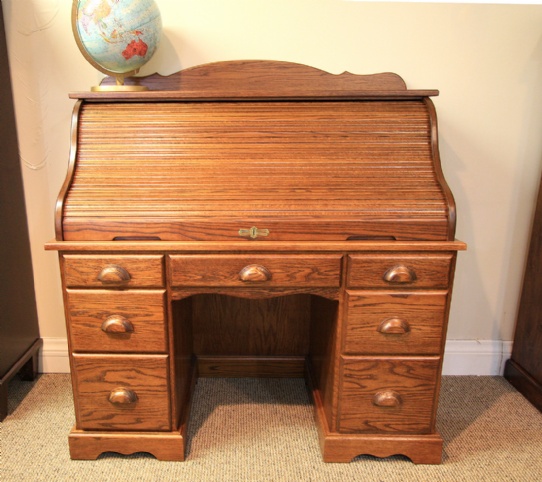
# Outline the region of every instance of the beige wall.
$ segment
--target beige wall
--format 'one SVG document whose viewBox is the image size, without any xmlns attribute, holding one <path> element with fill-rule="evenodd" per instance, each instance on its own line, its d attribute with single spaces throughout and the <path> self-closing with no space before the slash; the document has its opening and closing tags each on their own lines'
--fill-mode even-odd
<svg viewBox="0 0 542 482">
<path fill-rule="evenodd" d="M 165 37 L 158 53 L 141 73 L 167 73 L 205 62 L 238 59 L 266 59 L 294 61 L 337 73 L 345 71 L 362 74 L 390 71 L 401 74 L 410 88 L 438 88 L 442 94 L 435 100 L 440 123 L 440 145 L 444 171 L 456 198 L 458 213 L 457 237 L 469 243 L 469 252 L 460 253 L 448 339 L 508 340 L 512 338 L 530 225 L 542 164 L 542 7 L 535 6 L 363 3 L 333 0 L 157 0 L 164 19 Z M 69 148 L 69 132 L 72 103 L 67 97 L 68 91 L 87 90 L 102 77 L 82 58 L 71 35 L 70 0 L 2 0 L 8 39 L 31 238 L 40 324 L 43 337 L 65 337 L 65 331 L 56 253 L 43 251 L 43 244 L 54 236 L 54 203 L 66 171 Z"/>
</svg>

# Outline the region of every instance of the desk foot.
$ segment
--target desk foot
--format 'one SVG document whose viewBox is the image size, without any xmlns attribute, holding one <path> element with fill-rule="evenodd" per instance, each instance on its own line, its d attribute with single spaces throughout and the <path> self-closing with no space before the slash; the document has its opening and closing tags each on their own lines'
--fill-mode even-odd
<svg viewBox="0 0 542 482">
<path fill-rule="evenodd" d="M 114 452 L 126 455 L 138 452 L 146 452 L 151 454 L 159 460 L 164 461 L 185 461 L 185 438 L 179 431 L 167 432 L 133 432 L 129 433 L 111 432 L 95 432 L 78 430 L 74 428 L 69 436 L 70 457 L 75 460 L 96 460 L 100 454 L 107 452 Z"/>
<path fill-rule="evenodd" d="M 414 464 L 440 464 L 442 456 L 442 440 L 438 434 L 422 435 L 389 436 L 373 435 L 360 435 L 330 434 L 320 439 L 321 450 L 324 462 L 338 462 L 347 463 L 359 455 L 370 455 L 383 458 L 395 455 L 403 455 L 409 458 Z"/>
</svg>

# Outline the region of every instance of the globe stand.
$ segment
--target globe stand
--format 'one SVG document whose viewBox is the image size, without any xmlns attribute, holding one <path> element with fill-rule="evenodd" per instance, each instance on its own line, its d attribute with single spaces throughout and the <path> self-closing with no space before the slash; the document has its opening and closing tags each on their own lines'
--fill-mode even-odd
<svg viewBox="0 0 542 482">
<path fill-rule="evenodd" d="M 149 90 L 148 87 L 140 85 L 124 85 L 125 78 L 133 75 L 137 74 L 138 70 L 128 73 L 128 75 L 124 74 L 119 74 L 111 72 L 105 72 L 107 73 L 116 80 L 116 84 L 107 84 L 90 87 L 92 92 L 138 92 L 145 91 Z"/>
<path fill-rule="evenodd" d="M 97 86 L 90 87 L 92 92 L 139 92 L 146 91 L 149 89 L 145 86 L 127 85 L 101 85 Z"/>
</svg>

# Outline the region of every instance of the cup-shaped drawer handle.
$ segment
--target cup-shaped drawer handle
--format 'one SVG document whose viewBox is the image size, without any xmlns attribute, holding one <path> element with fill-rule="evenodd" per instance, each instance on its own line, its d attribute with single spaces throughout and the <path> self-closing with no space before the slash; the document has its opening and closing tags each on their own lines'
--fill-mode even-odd
<svg viewBox="0 0 542 482">
<path fill-rule="evenodd" d="M 374 405 L 381 407 L 397 407 L 401 405 L 402 401 L 401 396 L 396 392 L 392 390 L 384 390 L 376 393 L 373 397 L 372 401 Z"/>
<path fill-rule="evenodd" d="M 102 269 L 98 276 L 98 280 L 105 284 L 112 284 L 125 283 L 131 280 L 131 276 L 129 272 L 124 268 L 120 266 L 111 264 L 107 266 Z"/>
<path fill-rule="evenodd" d="M 260 282 L 269 281 L 272 276 L 271 272 L 265 267 L 260 265 L 253 264 L 245 266 L 239 273 L 239 279 L 244 282 Z"/>
<path fill-rule="evenodd" d="M 416 275 L 414 271 L 410 268 L 404 265 L 399 265 L 394 267 L 393 267 L 386 271 L 383 277 L 383 280 L 389 283 L 400 283 L 398 284 L 406 283 L 410 283 L 416 281 Z"/>
<path fill-rule="evenodd" d="M 109 397 L 109 402 L 116 405 L 127 405 L 135 403 L 138 399 L 137 394 L 133 391 L 129 389 L 123 387 L 119 387 L 111 391 Z"/>
<path fill-rule="evenodd" d="M 124 317 L 120 315 L 112 315 L 104 320 L 101 326 L 101 330 L 106 333 L 111 334 L 119 334 L 134 333 L 134 326 L 129 320 Z"/>
<path fill-rule="evenodd" d="M 403 335 L 410 332 L 410 326 L 408 322 L 399 318 L 390 318 L 382 321 L 378 327 L 377 331 L 383 334 Z"/>
</svg>

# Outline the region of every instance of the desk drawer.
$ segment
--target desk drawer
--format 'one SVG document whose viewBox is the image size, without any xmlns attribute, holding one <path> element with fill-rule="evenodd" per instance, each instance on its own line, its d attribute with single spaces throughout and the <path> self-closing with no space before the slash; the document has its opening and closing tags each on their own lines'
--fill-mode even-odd
<svg viewBox="0 0 542 482">
<path fill-rule="evenodd" d="M 280 286 L 295 287 L 340 287 L 341 255 L 310 255 L 304 256 L 286 255 L 175 255 L 170 257 L 170 269 L 172 287 L 195 287 L 199 286 L 212 287 Z"/>
<path fill-rule="evenodd" d="M 119 255 L 103 256 L 81 255 L 63 255 L 62 260 L 66 287 L 133 288 L 158 288 L 164 286 L 163 263 L 163 255 Z"/>
<path fill-rule="evenodd" d="M 412 357 L 388 358 L 382 357 L 364 358 L 344 357 L 341 361 L 341 373 L 339 431 L 343 433 L 415 433 L 420 434 L 431 433 L 433 428 L 436 388 L 440 361 L 439 357 Z"/>
<path fill-rule="evenodd" d="M 165 306 L 165 290 L 147 290 L 123 291 L 109 290 L 67 290 L 67 308 L 69 320 L 71 343 L 72 350 L 78 352 L 132 352 L 165 353 L 167 349 Z"/>
<path fill-rule="evenodd" d="M 156 356 L 103 356 L 74 354 L 73 359 L 77 428 L 87 430 L 117 430 L 136 431 L 141 430 L 158 431 L 171 430 L 169 402 L 168 359 L 166 355 Z"/>
<path fill-rule="evenodd" d="M 419 254 L 371 254 L 349 255 L 347 286 L 351 288 L 403 288 L 407 287 L 420 288 L 446 289 L 449 284 L 452 262 L 454 255 L 449 253 L 424 253 Z"/>
<path fill-rule="evenodd" d="M 447 292 L 432 291 L 428 292 L 412 291 L 407 292 L 383 291 L 353 291 L 347 293 L 347 312 L 343 350 L 345 354 L 372 355 L 423 355 L 436 355 L 440 354 L 447 304 Z"/>
</svg>

